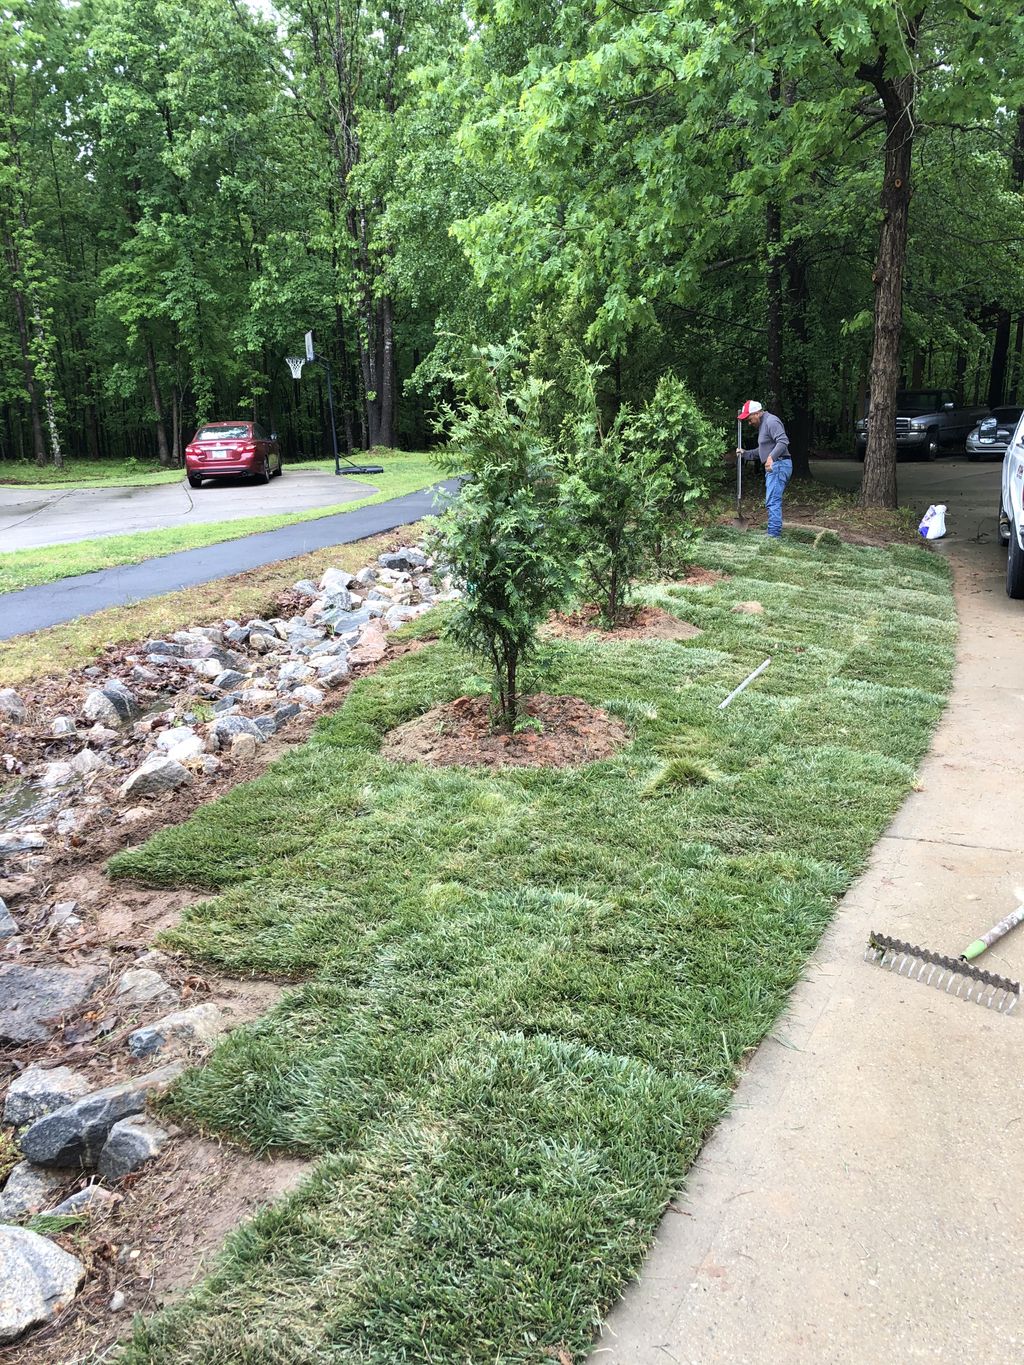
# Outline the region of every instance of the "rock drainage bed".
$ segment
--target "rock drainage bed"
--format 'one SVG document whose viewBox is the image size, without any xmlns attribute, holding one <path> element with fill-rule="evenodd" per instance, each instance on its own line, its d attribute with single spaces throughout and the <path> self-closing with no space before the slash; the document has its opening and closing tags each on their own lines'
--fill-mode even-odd
<svg viewBox="0 0 1024 1365">
<path fill-rule="evenodd" d="M 110 1226 L 160 1229 L 151 1207 L 125 1218 L 125 1206 L 145 1200 L 145 1171 L 157 1174 L 174 1165 L 174 1148 L 198 1142 L 159 1121 L 147 1107 L 193 1062 L 205 1055 L 228 1030 L 264 1011 L 279 992 L 272 984 L 197 975 L 183 957 L 150 947 L 155 934 L 176 920 L 186 897 L 111 889 L 98 864 L 107 854 L 189 814 L 196 805 L 254 774 L 283 746 L 303 739 L 319 712 L 340 697 L 355 671 L 381 662 L 389 650 L 388 631 L 458 594 L 418 547 L 402 547 L 355 574 L 329 568 L 317 582 L 297 582 L 269 617 L 198 626 L 106 655 L 103 662 L 25 690 L 0 689 L 0 694 L 0 854 L 0 1090 L 4 1130 L 0 1140 L 0 1345 L 22 1339 L 33 1361 L 87 1299 L 89 1348 L 123 1330 L 108 1318 L 140 1299 L 131 1237 L 115 1248 L 100 1233 Z M 254 1191 L 281 1188 L 288 1182 L 265 1177 L 270 1164 L 227 1152 L 221 1164 L 206 1143 L 203 1170 L 224 1167 L 228 1182 L 246 1162 L 264 1172 L 239 1181 L 221 1213 L 220 1236 L 256 1198 Z"/>
</svg>

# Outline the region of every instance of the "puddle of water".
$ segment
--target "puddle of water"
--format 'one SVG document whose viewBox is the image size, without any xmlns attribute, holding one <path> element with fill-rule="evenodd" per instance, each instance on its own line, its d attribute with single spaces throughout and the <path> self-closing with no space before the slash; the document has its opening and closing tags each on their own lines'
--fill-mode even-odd
<svg viewBox="0 0 1024 1365">
<path fill-rule="evenodd" d="M 0 792 L 0 828 L 13 828 L 22 824 L 35 822 L 60 808 L 62 799 L 59 795 L 49 794 L 44 795 L 36 788 L 25 782 L 18 782 L 8 790 Z"/>
</svg>

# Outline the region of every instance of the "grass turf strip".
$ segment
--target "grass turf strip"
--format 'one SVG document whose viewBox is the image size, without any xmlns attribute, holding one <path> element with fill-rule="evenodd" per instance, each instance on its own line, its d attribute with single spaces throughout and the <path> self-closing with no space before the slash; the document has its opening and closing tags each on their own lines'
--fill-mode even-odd
<svg viewBox="0 0 1024 1365">
<path fill-rule="evenodd" d="M 321 1158 L 306 1186 L 231 1236 L 217 1269 L 189 1298 L 139 1327 L 123 1358 L 135 1365 L 365 1361 L 510 1362 L 585 1355 L 601 1313 L 639 1263 L 662 1210 L 724 1106 L 742 1060 L 770 1027 L 840 896 L 908 789 L 948 690 L 956 629 L 946 564 L 920 550 L 819 549 L 722 533 L 703 542 L 699 559 L 734 576 L 710 588 L 651 587 L 646 598 L 703 627 L 693 642 L 558 643 L 545 687 L 600 703 L 627 719 L 635 738 L 618 756 L 578 771 L 432 769 L 385 762 L 376 751 L 383 732 L 466 688 L 473 666 L 438 643 L 363 681 L 309 743 L 184 824 L 113 860 L 113 874 L 221 892 L 188 912 L 170 941 L 227 969 L 292 976 L 302 982 L 265 1018 L 236 1032 L 175 1088 L 172 1112 L 259 1149 L 288 1148 Z M 716 705 L 767 654 L 772 668 L 724 713 Z M 766 607 L 761 617 L 733 614 L 731 605 L 754 597 Z"/>
</svg>

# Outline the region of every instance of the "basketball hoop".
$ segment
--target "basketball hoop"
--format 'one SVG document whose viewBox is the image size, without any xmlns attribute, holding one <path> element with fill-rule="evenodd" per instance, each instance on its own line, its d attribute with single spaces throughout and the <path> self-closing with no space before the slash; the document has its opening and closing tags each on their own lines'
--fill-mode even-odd
<svg viewBox="0 0 1024 1365">
<path fill-rule="evenodd" d="M 306 362 L 306 357 L 286 357 L 286 362 L 289 367 L 293 380 L 299 381 L 303 367 Z"/>
</svg>

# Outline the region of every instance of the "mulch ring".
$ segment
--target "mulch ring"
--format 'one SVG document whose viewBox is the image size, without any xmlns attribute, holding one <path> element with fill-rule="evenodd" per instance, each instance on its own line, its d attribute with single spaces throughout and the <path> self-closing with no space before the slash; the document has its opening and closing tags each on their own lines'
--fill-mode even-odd
<svg viewBox="0 0 1024 1365">
<path fill-rule="evenodd" d="M 465 697 L 434 707 L 421 716 L 394 729 L 385 738 L 380 751 L 384 757 L 399 761 L 427 763 L 434 766 L 541 767 L 577 766 L 606 758 L 623 746 L 629 737 L 624 723 L 579 698 L 536 694 L 531 696 L 523 706 L 528 718 L 540 723 L 540 729 L 527 728 L 512 736 L 493 732 L 489 697 Z"/>
<path fill-rule="evenodd" d="M 545 627 L 545 633 L 561 639 L 582 639 L 594 637 L 607 641 L 649 639 L 678 640 L 692 638 L 702 633 L 698 628 L 660 608 L 649 606 L 635 607 L 627 611 L 618 625 L 612 630 L 602 628 L 598 606 L 589 604 L 571 613 L 551 615 Z"/>
</svg>

